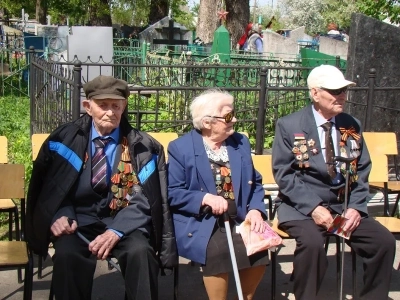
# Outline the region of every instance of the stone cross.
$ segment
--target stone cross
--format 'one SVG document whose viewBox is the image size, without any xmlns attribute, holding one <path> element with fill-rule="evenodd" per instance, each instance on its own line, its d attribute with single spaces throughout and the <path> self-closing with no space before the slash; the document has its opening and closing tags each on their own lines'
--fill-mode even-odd
<svg viewBox="0 0 400 300">
<path fill-rule="evenodd" d="M 178 40 L 174 39 L 174 34 L 176 33 L 180 33 L 181 29 L 178 27 L 174 27 L 174 22 L 171 18 L 169 21 L 169 25 L 168 27 L 164 27 L 163 26 L 162 31 L 167 33 L 169 38 L 165 39 L 153 39 L 153 44 L 167 44 L 170 51 L 173 51 L 174 47 L 172 46 L 177 45 L 188 45 L 188 40 Z"/>
<path fill-rule="evenodd" d="M 47 21 L 47 25 L 51 25 L 51 16 L 49 15 L 46 16 Z"/>
</svg>

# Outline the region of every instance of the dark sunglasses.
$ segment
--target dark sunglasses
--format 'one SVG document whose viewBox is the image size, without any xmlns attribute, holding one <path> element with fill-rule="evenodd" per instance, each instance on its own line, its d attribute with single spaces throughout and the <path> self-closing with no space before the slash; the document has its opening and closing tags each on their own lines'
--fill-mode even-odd
<svg viewBox="0 0 400 300">
<path fill-rule="evenodd" d="M 220 119 L 225 119 L 223 120 L 227 123 L 230 123 L 235 116 L 235 113 L 232 109 L 232 111 L 228 113 L 221 117 L 215 116 L 206 116 L 209 117 Z"/>
<path fill-rule="evenodd" d="M 347 86 L 340 89 L 330 89 L 320 88 L 326 91 L 330 94 L 336 96 L 341 94 L 342 93 L 346 93 L 348 91 L 348 87 Z"/>
</svg>

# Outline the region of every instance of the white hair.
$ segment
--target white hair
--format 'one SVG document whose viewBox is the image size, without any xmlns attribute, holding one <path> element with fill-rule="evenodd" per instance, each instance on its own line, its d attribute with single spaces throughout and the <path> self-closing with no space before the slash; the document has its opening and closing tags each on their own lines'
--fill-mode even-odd
<svg viewBox="0 0 400 300">
<path fill-rule="evenodd" d="M 233 104 L 234 99 L 232 95 L 225 91 L 215 89 L 205 91 L 198 96 L 194 98 L 190 106 L 190 111 L 194 128 L 199 130 L 203 130 L 203 120 L 209 116 L 215 116 L 219 114 L 222 110 L 221 103 L 228 100 L 229 104 Z"/>
</svg>

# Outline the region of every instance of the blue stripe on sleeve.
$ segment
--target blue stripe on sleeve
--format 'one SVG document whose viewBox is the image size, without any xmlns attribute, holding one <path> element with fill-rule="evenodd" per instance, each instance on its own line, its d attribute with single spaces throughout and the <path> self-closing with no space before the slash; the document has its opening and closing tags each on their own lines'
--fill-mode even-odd
<svg viewBox="0 0 400 300">
<path fill-rule="evenodd" d="M 152 158 L 140 171 L 138 175 L 140 182 L 141 183 L 143 184 L 150 176 L 156 169 L 156 163 L 159 155 L 153 154 Z"/>
<path fill-rule="evenodd" d="M 83 163 L 82 161 L 77 154 L 65 145 L 59 142 L 55 142 L 51 141 L 49 143 L 49 150 L 54 151 L 64 158 L 78 171 L 79 171 Z"/>
</svg>

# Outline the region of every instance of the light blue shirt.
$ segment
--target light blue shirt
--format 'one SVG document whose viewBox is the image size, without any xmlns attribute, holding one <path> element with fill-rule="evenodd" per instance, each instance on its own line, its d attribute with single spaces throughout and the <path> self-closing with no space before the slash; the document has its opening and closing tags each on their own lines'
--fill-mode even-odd
<svg viewBox="0 0 400 300">
<path fill-rule="evenodd" d="M 325 123 L 329 121 L 333 123 L 332 126 L 331 133 L 332 131 L 332 140 L 334 148 L 335 156 L 339 156 L 339 151 L 340 131 L 337 129 L 335 121 L 335 117 L 334 117 L 329 120 L 327 120 L 323 117 L 315 110 L 314 105 L 312 105 L 312 111 L 316 122 L 322 153 L 325 161 L 326 163 L 326 156 L 325 151 L 326 153 L 325 138 L 325 131 L 322 126 Z M 332 181 L 336 184 L 341 182 L 340 169 L 337 163 L 336 168 L 338 176 Z"/>
<path fill-rule="evenodd" d="M 110 135 L 106 136 L 100 136 L 95 127 L 93 123 L 92 122 L 91 135 L 91 154 L 92 158 L 95 152 L 95 145 L 93 141 L 95 139 L 98 137 L 105 138 L 111 138 L 111 141 L 105 146 L 104 150 L 106 155 L 107 165 L 107 181 L 110 180 L 112 170 L 112 166 L 114 165 L 117 146 L 120 134 L 120 130 L 119 127 L 118 127 L 112 131 Z M 123 233 L 120 232 L 110 228 L 107 229 L 110 230 L 117 234 L 120 238 L 123 237 Z"/>
<path fill-rule="evenodd" d="M 95 139 L 98 137 L 104 138 L 111 138 L 111 141 L 105 146 L 104 150 L 106 155 L 107 165 L 107 181 L 110 180 L 112 169 L 113 164 L 114 166 L 115 159 L 115 155 L 120 134 L 120 130 L 119 127 L 113 130 L 111 134 L 107 136 L 100 136 L 92 123 L 91 134 L 91 154 L 92 158 L 95 152 L 95 145 L 93 141 Z"/>
</svg>

